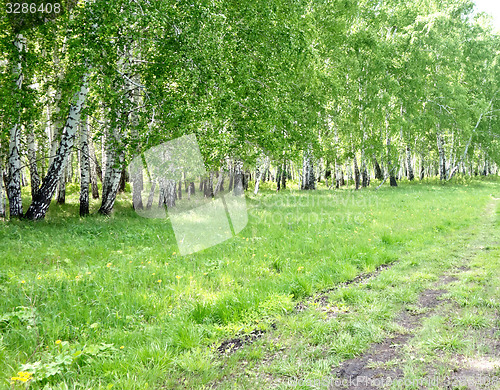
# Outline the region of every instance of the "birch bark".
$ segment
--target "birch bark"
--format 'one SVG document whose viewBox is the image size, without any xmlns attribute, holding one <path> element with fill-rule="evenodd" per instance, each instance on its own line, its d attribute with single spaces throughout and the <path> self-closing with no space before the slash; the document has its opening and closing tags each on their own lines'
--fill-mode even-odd
<svg viewBox="0 0 500 390">
<path fill-rule="evenodd" d="M 234 169 L 233 194 L 235 196 L 239 196 L 243 194 L 243 176 L 242 165 L 243 165 L 241 161 L 235 161 L 234 165 Z"/>
<path fill-rule="evenodd" d="M 60 145 L 44 179 L 41 186 L 31 204 L 25 216 L 26 219 L 35 220 L 43 219 L 48 209 L 61 174 L 66 167 L 67 158 L 71 151 L 74 144 L 75 135 L 77 130 L 82 108 L 88 93 L 88 75 L 85 74 L 79 91 L 75 94 L 74 99 L 75 103 L 70 108 L 69 113 L 63 131 Z"/>
<path fill-rule="evenodd" d="M 80 216 L 87 216 L 89 213 L 89 195 L 90 175 L 89 148 L 88 125 L 86 118 L 80 122 L 80 200 Z"/>
<path fill-rule="evenodd" d="M 260 186 L 260 182 L 262 178 L 262 175 L 265 175 L 269 166 L 270 160 L 268 156 L 265 156 L 264 160 L 262 165 L 260 160 L 257 161 L 256 174 L 255 179 L 255 183 L 254 194 L 257 195 Z"/>
<path fill-rule="evenodd" d="M 214 191 L 214 196 L 215 196 L 221 191 L 223 191 L 224 176 L 224 172 L 222 168 L 219 172 L 217 179 L 217 182 Z"/>
<path fill-rule="evenodd" d="M 118 150 L 119 141 L 119 133 L 120 135 L 119 126 L 113 130 L 113 139 L 110 139 L 109 133 L 106 138 L 109 140 L 105 153 L 106 157 L 106 165 L 103 179 L 102 200 L 98 213 L 105 215 L 109 215 L 113 208 L 120 185 L 124 160 L 124 150 Z"/>
<path fill-rule="evenodd" d="M 437 143 L 439 158 L 439 172 L 440 180 L 446 180 L 446 161 L 444 148 L 443 141 L 442 137 L 440 133 L 439 124 L 437 126 Z"/>
<path fill-rule="evenodd" d="M 281 179 L 281 188 L 282 190 L 286 189 L 287 170 L 287 167 L 286 158 L 283 163 L 283 169 Z"/>
<path fill-rule="evenodd" d="M 98 164 L 95 152 L 95 147 L 91 135 L 89 124 L 87 123 L 88 142 L 89 150 L 90 174 L 90 179 L 92 194 L 93 199 L 99 199 L 99 191 L 97 182 L 98 178 L 97 166 Z"/>
<path fill-rule="evenodd" d="M 312 148 L 309 146 L 304 152 L 303 159 L 303 163 L 302 186 L 301 190 L 315 190 L 315 185 L 314 168 L 310 149 Z"/>
<path fill-rule="evenodd" d="M 409 145 L 407 145 L 406 150 L 407 168 L 407 176 L 410 181 L 414 180 L 414 175 L 412 163 L 411 152 Z"/>
<path fill-rule="evenodd" d="M 358 167 L 357 158 L 355 154 L 354 153 L 353 161 L 354 169 L 354 173 L 355 189 L 358 190 L 360 185 L 360 172 Z"/>
<path fill-rule="evenodd" d="M 5 201 L 4 182 L 4 175 L 3 158 L 4 157 L 0 156 L 0 218 L 3 219 L 6 217 L 6 206 Z"/>
<path fill-rule="evenodd" d="M 386 178 L 389 177 L 390 179 L 390 186 L 396 187 L 397 183 L 396 179 L 394 175 L 394 169 L 392 165 L 391 148 L 391 138 L 389 130 L 389 114 L 390 113 L 386 112 L 385 124 L 386 128 L 386 145 L 387 149 L 386 153 L 387 157 L 387 171 Z"/>
<path fill-rule="evenodd" d="M 20 218 L 23 214 L 21 194 L 21 170 L 20 147 L 21 128 L 20 119 L 20 113 L 21 107 L 18 105 L 18 118 L 16 118 L 16 123 L 11 127 L 10 132 L 8 167 L 8 176 L 7 193 L 9 201 L 10 218 L 15 217 Z M 14 45 L 18 52 L 19 57 L 19 61 L 16 68 L 12 69 L 16 78 L 16 89 L 21 90 L 24 77 L 22 66 L 24 46 L 25 46 L 23 34 L 17 34 L 14 41 Z"/>
<path fill-rule="evenodd" d="M 33 132 L 29 131 L 26 135 L 27 136 L 28 152 L 28 158 L 30 175 L 31 191 L 32 199 L 36 194 L 40 185 L 40 178 L 38 172 L 37 165 L 35 136 Z"/>
</svg>

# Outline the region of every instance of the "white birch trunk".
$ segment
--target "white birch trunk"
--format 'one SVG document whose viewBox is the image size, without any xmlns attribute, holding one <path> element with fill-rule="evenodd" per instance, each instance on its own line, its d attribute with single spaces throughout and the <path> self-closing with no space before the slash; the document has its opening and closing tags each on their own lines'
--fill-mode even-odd
<svg viewBox="0 0 500 390">
<path fill-rule="evenodd" d="M 450 150 L 448 158 L 448 164 L 446 172 L 446 177 L 449 178 L 451 174 L 451 170 L 455 167 L 456 159 L 456 152 L 455 144 L 456 140 L 455 133 L 456 132 L 452 131 L 452 135 L 451 144 Z"/>
<path fill-rule="evenodd" d="M 7 192 L 9 200 L 10 217 L 22 217 L 23 213 L 22 207 L 21 188 L 21 170 L 20 147 L 21 128 L 20 121 L 20 110 L 19 115 L 16 119 L 16 123 L 10 128 L 9 152 L 8 163 L 8 179 Z M 19 61 L 16 68 L 14 68 L 14 73 L 17 77 L 16 84 L 16 88 L 20 90 L 22 86 L 24 76 L 22 66 L 22 53 L 24 49 L 24 38 L 21 34 L 17 34 L 15 39 L 14 44 L 19 53 Z M 18 107 L 18 111 L 22 108 Z"/>
<path fill-rule="evenodd" d="M 111 212 L 114 205 L 120 184 L 124 159 L 124 151 L 117 152 L 115 151 L 116 145 L 114 145 L 110 142 L 108 142 L 105 155 L 106 157 L 106 168 L 103 164 L 103 170 L 105 169 L 103 180 L 102 197 L 102 201 L 101 206 L 98 212 L 104 215 L 109 215 Z M 115 142 L 119 143 L 119 132 L 116 128 L 113 133 Z M 108 136 L 105 138 L 109 138 L 109 134 Z"/>
<path fill-rule="evenodd" d="M 131 168 L 131 177 L 133 186 L 132 190 L 133 206 L 135 210 L 141 210 L 144 208 L 142 200 L 142 191 L 144 190 L 143 173 L 143 169 L 141 164 L 134 164 Z"/>
<path fill-rule="evenodd" d="M 74 99 L 75 103 L 70 108 L 67 120 L 62 133 L 61 142 L 54 159 L 40 188 L 32 202 L 24 218 L 34 220 L 43 219 L 48 209 L 61 174 L 66 167 L 68 156 L 72 150 L 82 108 L 88 93 L 88 73 L 83 76 L 83 82 L 79 91 L 75 94 Z"/>
<path fill-rule="evenodd" d="M 407 171 L 407 176 L 410 181 L 414 180 L 414 175 L 412 163 L 411 152 L 409 145 L 407 145 L 406 150 Z"/>
<path fill-rule="evenodd" d="M 166 192 L 167 194 L 166 185 L 166 180 L 162 177 L 158 178 L 159 194 L 158 207 L 160 208 L 166 205 Z"/>
<path fill-rule="evenodd" d="M 314 167 L 312 159 L 311 150 L 310 152 L 311 147 L 309 146 L 303 153 L 302 185 L 301 190 L 314 190 L 315 186 Z"/>
<path fill-rule="evenodd" d="M 98 179 L 97 168 L 97 164 L 95 150 L 93 141 L 91 135 L 91 131 L 89 123 L 87 121 L 87 127 L 88 141 L 89 151 L 90 173 L 90 179 L 92 194 L 93 199 L 99 199 Z"/>
<path fill-rule="evenodd" d="M 57 91 L 55 98 L 55 120 L 52 120 L 50 116 L 51 115 L 50 108 L 47 108 L 48 112 L 48 117 L 50 121 L 50 130 L 49 135 L 50 133 L 50 139 L 49 166 L 52 164 L 56 155 L 57 149 L 59 145 L 58 134 L 59 130 L 61 126 L 60 111 L 60 107 L 61 91 Z"/>
<path fill-rule="evenodd" d="M 3 162 L 3 158 L 4 157 L 0 156 L 0 218 L 3 219 L 6 217 L 6 205 L 5 201 L 4 182 L 4 176 L 3 178 L 4 171 Z"/>
<path fill-rule="evenodd" d="M 107 166 L 108 166 L 106 146 L 108 142 L 107 137 L 107 131 L 104 131 L 104 132 L 101 138 L 101 170 L 102 168 L 101 175 L 103 187 L 102 185 L 102 191 L 104 191 L 104 183 L 106 175 Z M 104 125 L 106 129 L 108 125 L 108 124 L 106 120 L 104 120 L 105 124 Z M 103 111 L 103 118 L 105 118 L 105 114 Z"/>
<path fill-rule="evenodd" d="M 146 207 L 147 210 L 150 210 L 152 206 L 154 199 L 154 195 L 156 186 L 156 182 L 154 179 L 151 184 L 151 186 L 150 190 Z"/>
<path fill-rule="evenodd" d="M 440 133 L 439 124 L 437 127 L 437 143 L 439 158 L 439 170 L 440 180 L 446 180 L 446 161 L 445 154 L 442 137 Z"/>
<path fill-rule="evenodd" d="M 220 192 L 223 187 L 224 179 L 224 170 L 222 169 L 220 169 L 216 185 L 214 191 L 214 197 Z M 189 185 L 188 190 L 190 187 Z"/>
<path fill-rule="evenodd" d="M 389 113 L 387 110 L 386 114 L 385 123 L 386 131 L 387 163 L 387 172 L 384 181 L 389 177 L 390 179 L 390 186 L 394 186 L 395 187 L 397 186 L 397 182 L 393 172 L 394 170 L 393 165 L 392 167 L 391 145 L 391 138 L 389 130 Z"/>
<path fill-rule="evenodd" d="M 175 207 L 176 193 L 176 180 L 171 179 L 167 179 L 166 182 L 166 204 L 168 208 L 170 208 Z"/>
<path fill-rule="evenodd" d="M 422 180 L 424 179 L 425 173 L 425 162 L 423 153 L 420 153 L 420 172 L 419 179 Z"/>
<path fill-rule="evenodd" d="M 243 194 L 244 193 L 243 186 L 243 178 L 242 165 L 243 165 L 241 161 L 237 160 L 234 165 L 234 170 L 233 195 L 235 196 L 239 196 Z"/>
<path fill-rule="evenodd" d="M 361 150 L 361 161 L 360 159 L 361 167 L 361 183 L 362 187 L 367 187 L 369 183 L 369 178 L 366 163 L 365 151 L 364 146 Z"/>
<path fill-rule="evenodd" d="M 130 167 L 130 174 L 132 182 L 132 190 L 133 206 L 135 210 L 141 210 L 145 207 L 143 205 L 142 194 L 144 187 L 144 180 L 142 163 L 138 163 Z M 133 138 L 137 140 L 136 155 L 131 157 L 132 161 L 136 161 L 135 156 L 140 156 L 140 138 L 138 133 L 139 121 L 138 117 L 134 111 L 130 116 L 131 118 L 131 133 Z M 143 103 L 138 89 L 136 89 L 132 97 L 132 101 L 134 105 L 139 106 Z M 140 81 L 138 74 L 131 77 L 138 86 Z M 135 56 L 140 57 L 140 53 L 137 49 L 137 45 L 134 46 Z M 182 197 L 182 191 L 179 187 L 179 197 Z M 152 124 L 151 122 L 150 129 Z"/>
<path fill-rule="evenodd" d="M 89 214 L 89 195 L 90 175 L 90 171 L 88 135 L 88 124 L 85 118 L 80 125 L 80 200 L 80 216 L 85 216 Z"/>
<path fill-rule="evenodd" d="M 213 184 L 214 172 L 210 170 L 207 185 L 207 191 L 206 196 L 208 197 L 212 197 L 212 199 L 214 195 Z"/>
<path fill-rule="evenodd" d="M 254 193 L 256 196 L 259 190 L 260 183 L 263 173 L 264 175 L 269 167 L 270 161 L 269 156 L 265 156 L 263 164 L 261 164 L 260 158 L 257 162 L 257 170 L 256 174 L 255 183 Z"/>
<path fill-rule="evenodd" d="M 286 184 L 288 173 L 287 160 L 285 156 L 283 159 L 283 166 L 281 178 L 281 189 L 284 190 L 286 189 Z"/>
<path fill-rule="evenodd" d="M 56 155 L 57 149 L 59 145 L 59 137 L 62 130 L 62 120 L 60 116 L 60 112 L 61 110 L 60 106 L 61 102 L 62 94 L 60 90 L 58 90 L 55 95 L 55 105 L 54 109 L 55 113 L 55 117 L 53 121 L 51 121 L 50 132 L 50 153 L 49 164 L 52 164 Z M 65 191 L 66 177 L 67 171 L 64 169 L 60 176 L 58 185 L 56 189 L 56 198 L 58 204 L 65 204 Z M 59 58 L 56 53 L 54 60 L 56 67 L 60 62 Z M 64 76 L 62 72 L 59 72 L 57 76 L 61 82 Z M 64 50 L 65 44 L 63 44 L 63 52 Z"/>
<path fill-rule="evenodd" d="M 99 212 L 100 214 L 109 215 L 111 212 L 115 202 L 119 187 L 122 173 L 122 169 L 114 167 L 110 169 L 109 164 L 106 170 L 106 175 L 104 181 L 102 195 L 102 203 Z M 122 152 L 117 157 L 117 163 L 120 167 L 123 165 L 124 157 Z"/>
<path fill-rule="evenodd" d="M 56 194 L 57 204 L 65 204 L 65 195 L 66 183 L 67 169 L 68 168 L 64 169 L 60 176 L 60 178 L 57 187 Z"/>
<path fill-rule="evenodd" d="M 334 131 L 335 151 L 334 174 L 335 176 L 335 187 L 338 189 L 340 186 L 340 181 L 339 166 L 338 162 L 339 158 L 339 142 L 338 129 L 336 124 L 334 124 Z"/>
<path fill-rule="evenodd" d="M 360 106 L 359 115 L 360 131 L 362 134 L 362 138 L 363 142 L 361 147 L 360 166 L 360 171 L 357 176 L 361 175 L 361 183 L 362 187 L 367 187 L 368 183 L 368 173 L 366 168 L 365 155 L 365 151 L 364 147 L 366 140 L 365 124 L 364 119 L 365 121 L 365 116 L 363 102 L 364 96 L 361 78 L 359 78 L 359 108 Z M 357 180 L 356 187 L 359 188 L 359 177 Z M 356 155 L 355 157 L 354 157 L 356 162 Z"/>
<path fill-rule="evenodd" d="M 353 161 L 354 174 L 355 188 L 357 191 L 359 189 L 360 181 L 360 174 L 357 161 L 357 157 L 356 154 L 354 154 Z"/>
<path fill-rule="evenodd" d="M 38 172 L 37 166 L 36 151 L 36 145 L 34 133 L 30 131 L 25 135 L 27 136 L 28 152 L 28 157 L 30 176 L 31 191 L 32 199 L 35 195 L 39 188 L 40 182 L 40 178 Z"/>
</svg>

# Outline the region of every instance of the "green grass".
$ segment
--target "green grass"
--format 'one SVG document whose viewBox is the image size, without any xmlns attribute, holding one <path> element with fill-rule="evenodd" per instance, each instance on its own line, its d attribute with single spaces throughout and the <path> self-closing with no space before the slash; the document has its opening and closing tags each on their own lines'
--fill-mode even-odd
<svg viewBox="0 0 500 390">
<path fill-rule="evenodd" d="M 459 270 L 455 273 L 459 280 L 447 285 L 448 292 L 444 297 L 449 299 L 438 312 L 427 319 L 406 347 L 403 362 L 400 366 L 408 377 L 425 380 L 437 375 L 443 378 L 465 369 L 469 380 L 498 376 L 500 361 L 495 350 L 495 339 L 499 338 L 498 328 L 500 324 L 498 319 L 500 280 L 500 249 L 498 245 L 500 237 L 499 220 L 498 215 L 500 209 L 497 209 L 496 223 L 489 230 L 479 232 L 474 241 L 474 255 L 469 260 L 470 269 Z M 500 388 L 490 383 L 480 388 Z M 438 385 L 430 389 L 443 388 Z"/>
<path fill-rule="evenodd" d="M 188 256 L 179 256 L 169 220 L 142 219 L 130 209 L 130 193 L 120 195 L 113 216 L 78 218 L 77 192 L 70 188 L 67 206 L 53 205 L 44 222 L 0 222 L 0 388 L 11 388 L 10 379 L 23 369 L 35 373 L 29 388 L 48 388 L 115 389 L 176 388 L 201 388 L 217 381 L 228 388 L 258 388 L 260 364 L 272 354 L 287 357 L 272 360 L 265 371 L 274 376 L 325 375 L 335 362 L 354 356 L 393 329 L 389 320 L 401 305 L 413 302 L 423 287 L 436 279 L 436 269 L 452 266 L 459 256 L 460 246 L 452 244 L 467 231 L 468 238 L 475 234 L 474 227 L 492 194 L 499 198 L 500 186 L 496 180 L 441 185 L 434 182 L 379 189 L 302 192 L 290 190 L 277 194 L 265 190 L 256 197 L 248 195 L 249 224 L 238 236 L 219 245 Z M 354 287 L 334 291 L 330 296 L 333 308 L 342 307 L 344 321 L 327 321 L 326 313 L 316 309 L 291 315 L 297 301 L 397 259 L 403 266 L 386 272 L 360 289 Z M 489 322 L 481 316 L 481 310 L 497 304 L 475 295 L 472 287 L 455 293 L 462 305 L 477 308 L 462 315 L 455 325 L 464 329 L 480 327 Z M 257 329 L 269 330 L 266 337 L 229 357 L 221 357 L 215 349 L 222 340 Z M 463 347 L 455 339 L 436 340 L 449 350 Z M 272 326 L 276 322 L 282 342 L 272 342 Z"/>
</svg>

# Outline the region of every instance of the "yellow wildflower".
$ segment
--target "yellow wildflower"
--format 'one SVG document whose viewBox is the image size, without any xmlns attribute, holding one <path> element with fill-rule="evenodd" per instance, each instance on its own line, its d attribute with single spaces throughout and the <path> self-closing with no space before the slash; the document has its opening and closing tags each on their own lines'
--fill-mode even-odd
<svg viewBox="0 0 500 390">
<path fill-rule="evenodd" d="M 59 339 L 55 341 L 55 344 L 59 345 L 59 343 L 60 345 L 62 341 Z"/>
<path fill-rule="evenodd" d="M 108 268 L 112 266 L 112 263 L 108 263 L 107 266 Z"/>
<path fill-rule="evenodd" d="M 21 371 L 22 372 L 18 372 L 16 377 L 12 377 L 11 380 L 11 381 L 16 382 L 14 381 L 19 381 L 24 383 L 32 379 L 32 376 L 33 374 L 29 372 L 25 372 Z"/>
<path fill-rule="evenodd" d="M 24 284 L 25 282 L 25 280 L 21 280 L 21 283 Z"/>
<path fill-rule="evenodd" d="M 161 283 L 163 281 L 160 279 L 156 281 L 159 283 Z"/>
<path fill-rule="evenodd" d="M 178 275 L 177 276 L 176 274 L 176 278 L 179 279 L 182 277 Z"/>
<path fill-rule="evenodd" d="M 121 346 L 120 349 L 124 349 L 124 346 Z"/>
<path fill-rule="evenodd" d="M 300 268 L 299 266 L 297 270 L 300 271 L 304 269 L 303 265 L 302 267 L 301 265 Z"/>
</svg>

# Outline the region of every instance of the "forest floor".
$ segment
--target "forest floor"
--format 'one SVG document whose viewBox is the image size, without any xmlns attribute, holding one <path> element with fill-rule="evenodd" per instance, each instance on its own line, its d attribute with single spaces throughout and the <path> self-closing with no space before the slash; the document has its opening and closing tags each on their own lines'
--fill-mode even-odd
<svg viewBox="0 0 500 390">
<path fill-rule="evenodd" d="M 474 226 L 472 235 L 466 234 L 447 243 L 448 253 L 435 263 L 420 263 L 401 261 L 361 276 L 330 291 L 316 294 L 297 305 L 295 313 L 279 324 L 278 330 L 269 332 L 259 342 L 248 346 L 235 361 L 240 366 L 212 388 L 344 389 L 374 390 L 379 389 L 500 389 L 500 239 L 498 199 L 493 198 L 483 212 L 481 222 Z M 387 335 L 374 337 L 373 342 L 361 351 L 346 350 L 339 338 L 350 344 L 358 337 L 361 345 L 375 332 L 379 319 L 390 321 L 386 325 Z M 383 306 L 398 308 L 389 313 L 383 311 Z M 330 372 L 325 376 L 321 366 L 331 367 Z M 345 323 L 331 326 L 333 320 Z M 328 360 L 327 355 L 334 355 L 336 359 Z"/>
<path fill-rule="evenodd" d="M 493 180 L 457 181 L 453 183 L 404 183 L 397 188 L 304 192 L 288 190 L 278 194 L 266 191 L 248 198 L 249 224 L 236 238 L 184 258 L 176 254 L 176 244 L 168 221 L 143 220 L 130 209 L 130 193 L 122 194 L 113 217 L 77 218 L 77 193 L 69 190 L 68 205 L 53 206 L 45 222 L 0 222 L 0 388 L 65 389 L 267 389 L 381 389 L 491 389 L 500 388 L 500 228 L 498 206 L 500 182 Z M 26 384 L 18 372 L 30 372 Z"/>
<path fill-rule="evenodd" d="M 500 389 L 500 314 L 497 306 L 500 290 L 500 237 L 495 214 L 498 202 L 494 200 L 486 208 L 484 220 L 480 225 L 479 234 L 460 257 L 462 264 L 454 264 L 452 269 L 440 276 L 437 282 L 420 293 L 414 306 L 406 306 L 396 317 L 396 323 L 402 327 L 400 331 L 373 346 L 366 352 L 355 358 L 344 361 L 334 371 L 337 383 L 330 387 L 347 388 L 343 383 L 356 383 L 353 387 L 368 390 L 381 388 L 393 381 L 407 381 L 417 388 Z M 403 386 L 394 384 L 395 389 Z"/>
</svg>

